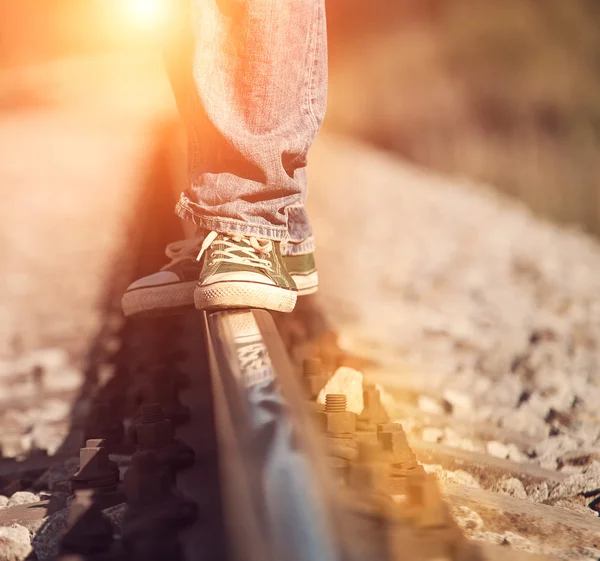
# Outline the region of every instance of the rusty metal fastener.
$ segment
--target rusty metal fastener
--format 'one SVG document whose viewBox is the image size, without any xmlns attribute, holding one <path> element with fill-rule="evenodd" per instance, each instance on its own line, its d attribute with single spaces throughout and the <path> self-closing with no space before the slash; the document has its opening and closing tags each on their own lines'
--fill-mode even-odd
<svg viewBox="0 0 600 561">
<path fill-rule="evenodd" d="M 400 423 L 388 423 L 378 425 L 377 430 L 377 438 L 384 451 L 390 453 L 390 461 L 396 468 L 409 469 L 417 466 L 418 464 L 416 457 L 409 445 L 406 435 Z"/>
<path fill-rule="evenodd" d="M 178 426 L 189 421 L 191 414 L 189 408 L 181 403 L 179 397 L 180 385 L 176 375 L 172 375 L 171 368 L 164 366 L 156 366 L 144 371 L 145 384 L 141 387 L 143 401 L 149 403 L 159 403 L 163 408 L 165 416 L 172 422 L 174 426 Z"/>
<path fill-rule="evenodd" d="M 347 396 L 343 394 L 327 394 L 325 402 L 325 411 L 329 413 L 345 412 L 347 407 Z"/>
<path fill-rule="evenodd" d="M 195 457 L 193 449 L 174 437 L 174 431 L 171 421 L 167 419 L 161 405 L 154 403 L 142 405 L 139 412 L 138 421 L 135 426 L 137 443 L 139 451 L 152 451 L 159 464 L 168 465 L 175 469 L 181 469 L 193 465 Z"/>
<path fill-rule="evenodd" d="M 128 504 L 132 506 L 145 505 L 168 499 L 172 493 L 175 481 L 174 475 L 170 468 L 160 464 L 151 452 L 138 452 L 132 458 L 132 463 L 125 473 L 124 478 L 124 488 Z"/>
<path fill-rule="evenodd" d="M 107 553 L 113 544 L 113 536 L 112 525 L 106 516 L 102 512 L 101 507 L 96 501 L 92 490 L 77 490 L 69 507 L 67 528 L 61 541 L 61 554 L 80 554 L 85 555 Z"/>
<path fill-rule="evenodd" d="M 86 442 L 86 446 L 80 449 L 80 461 L 78 469 L 71 479 L 71 487 L 73 492 L 80 489 L 86 489 L 109 492 L 115 491 L 119 482 L 119 472 L 118 467 L 114 462 L 110 461 L 104 439 L 90 439 Z"/>
<path fill-rule="evenodd" d="M 174 438 L 174 430 L 171 421 L 166 418 L 162 406 L 156 403 L 150 403 L 141 406 L 136 427 L 137 444 L 142 449 L 147 449 L 163 447 L 171 444 Z"/>
<path fill-rule="evenodd" d="M 413 518 L 420 527 L 440 527 L 446 525 L 448 521 L 448 516 L 447 509 L 440 492 L 435 475 L 422 472 L 416 472 L 408 477 L 406 483 L 407 504 L 408 510 Z"/>
<path fill-rule="evenodd" d="M 85 436 L 85 440 L 101 438 L 105 440 L 105 446 L 110 451 L 123 444 L 125 435 L 124 427 L 122 421 L 116 418 L 110 404 L 106 403 L 97 403 L 92 409 L 86 423 L 84 430 Z"/>
<path fill-rule="evenodd" d="M 389 491 L 390 471 L 390 466 L 385 460 L 380 445 L 366 442 L 359 442 L 358 447 L 358 461 L 351 465 L 348 479 L 350 486 L 358 490 L 365 491 L 386 493 Z"/>
<path fill-rule="evenodd" d="M 325 374 L 322 362 L 319 358 L 308 358 L 303 361 L 303 381 L 309 395 L 309 399 L 315 399 L 326 384 L 329 377 Z"/>
<path fill-rule="evenodd" d="M 321 412 L 317 412 L 317 419 L 321 428 L 331 435 L 343 434 L 351 434 L 355 432 L 356 428 L 356 414 L 352 412 L 346 411 L 346 396 L 341 394 L 327 394 L 326 398 L 325 411 Z"/>
<path fill-rule="evenodd" d="M 363 390 L 363 397 L 364 407 L 358 418 L 359 423 L 368 425 L 372 424 L 385 423 L 389 421 L 389 417 L 382 404 L 379 390 L 372 384 L 365 384 Z"/>
</svg>

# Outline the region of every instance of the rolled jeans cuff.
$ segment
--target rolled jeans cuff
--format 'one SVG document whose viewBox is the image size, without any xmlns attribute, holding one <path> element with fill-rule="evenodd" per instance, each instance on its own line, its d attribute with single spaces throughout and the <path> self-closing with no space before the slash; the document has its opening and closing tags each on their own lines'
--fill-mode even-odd
<svg viewBox="0 0 600 561">
<path fill-rule="evenodd" d="M 196 225 L 198 229 L 209 231 L 214 231 L 225 234 L 234 235 L 251 236 L 279 241 L 285 240 L 288 236 L 287 226 L 283 226 L 263 225 L 253 224 L 233 218 L 225 218 L 210 216 L 201 213 L 199 206 L 188 198 L 183 192 L 175 208 L 175 213 L 181 218 L 191 222 Z"/>
<path fill-rule="evenodd" d="M 315 252 L 315 240 L 313 236 L 310 237 L 300 242 L 293 242 L 284 240 L 281 244 L 281 254 L 284 256 L 289 256 L 302 255 Z"/>
</svg>

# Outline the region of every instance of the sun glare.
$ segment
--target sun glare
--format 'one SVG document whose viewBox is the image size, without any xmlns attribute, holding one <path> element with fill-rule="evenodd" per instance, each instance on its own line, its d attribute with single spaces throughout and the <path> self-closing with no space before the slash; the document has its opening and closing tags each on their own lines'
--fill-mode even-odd
<svg viewBox="0 0 600 561">
<path fill-rule="evenodd" d="M 125 5 L 128 15 L 132 22 L 138 26 L 145 29 L 153 29 L 159 27 L 166 14 L 164 0 L 126 0 Z"/>
</svg>

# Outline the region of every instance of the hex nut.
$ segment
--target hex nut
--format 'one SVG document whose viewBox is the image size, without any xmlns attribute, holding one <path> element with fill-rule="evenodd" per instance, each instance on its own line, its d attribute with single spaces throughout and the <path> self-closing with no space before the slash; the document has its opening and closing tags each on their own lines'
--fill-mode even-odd
<svg viewBox="0 0 600 561">
<path fill-rule="evenodd" d="M 125 473 L 123 480 L 125 493 L 130 506 L 145 505 L 163 500 L 171 494 L 174 484 L 174 477 L 172 471 L 167 467 L 161 466 L 151 452 L 143 452 L 135 455 L 132 459 L 132 463 Z"/>
<path fill-rule="evenodd" d="M 355 436 L 351 434 L 343 434 L 341 435 L 328 435 L 327 442 L 329 455 L 333 457 L 350 461 L 353 461 L 357 459 L 358 455 Z"/>
<path fill-rule="evenodd" d="M 418 465 L 415 455 L 411 449 L 404 431 L 400 425 L 391 425 L 379 425 L 377 435 L 378 440 L 384 451 L 390 454 L 390 463 L 397 464 L 403 468 L 409 468 Z"/>
<path fill-rule="evenodd" d="M 303 380 L 310 399 L 316 399 L 320 392 L 325 386 L 330 378 L 325 375 L 317 375 L 315 376 L 306 376 Z"/>
<path fill-rule="evenodd" d="M 136 434 L 138 447 L 141 449 L 145 449 L 158 448 L 170 445 L 173 441 L 174 437 L 174 431 L 172 423 L 167 419 L 153 423 L 138 423 L 136 426 Z"/>
<path fill-rule="evenodd" d="M 349 485 L 353 488 L 359 491 L 373 491 L 377 492 L 388 493 L 390 485 L 389 470 L 389 466 L 383 462 L 359 462 L 351 465 L 348 478 Z"/>
<path fill-rule="evenodd" d="M 364 385 L 363 394 L 363 400 L 364 406 L 363 410 L 359 416 L 359 421 L 364 424 L 370 424 L 385 423 L 390 419 L 381 402 L 379 389 L 377 389 L 375 385 Z"/>
<path fill-rule="evenodd" d="M 416 473 L 406 479 L 406 487 L 408 506 L 417 522 L 420 527 L 439 527 L 444 526 L 447 522 L 447 510 L 435 477 L 433 474 L 421 473 Z"/>
<path fill-rule="evenodd" d="M 355 413 L 346 411 L 342 412 L 334 412 L 336 413 L 322 411 L 316 413 L 318 423 L 320 428 L 330 434 L 351 434 L 355 432 L 356 428 L 356 419 L 357 417 Z"/>
</svg>

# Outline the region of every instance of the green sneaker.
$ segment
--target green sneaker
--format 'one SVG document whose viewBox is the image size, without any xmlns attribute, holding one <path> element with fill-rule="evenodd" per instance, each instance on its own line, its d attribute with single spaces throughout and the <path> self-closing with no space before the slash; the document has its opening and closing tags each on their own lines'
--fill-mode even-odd
<svg viewBox="0 0 600 561">
<path fill-rule="evenodd" d="M 149 275 L 137 280 L 128 286 L 122 298 L 122 309 L 125 316 L 162 314 L 173 313 L 193 307 L 194 303 L 193 294 L 201 272 L 202 264 L 195 259 L 201 249 L 202 239 L 194 238 L 174 242 L 167 245 L 165 253 L 171 260 L 169 264 L 162 268 L 159 272 Z"/>
<path fill-rule="evenodd" d="M 198 309 L 245 308 L 261 308 L 283 312 L 291 312 L 295 306 L 297 295 L 295 283 L 287 271 L 280 250 L 280 242 L 252 237 L 223 235 L 213 231 L 206 236 L 197 259 L 205 258 L 199 280 L 194 292 L 194 305 Z"/>
<path fill-rule="evenodd" d="M 298 296 L 302 296 L 315 293 L 318 289 L 318 274 L 315 261 L 314 252 L 307 254 L 296 255 L 283 257 L 286 268 L 295 283 L 297 288 Z"/>
<path fill-rule="evenodd" d="M 194 307 L 194 291 L 202 272 L 203 262 L 197 258 L 202 248 L 203 237 L 172 242 L 166 247 L 165 254 L 172 260 L 158 272 L 135 281 L 127 289 L 122 299 L 122 308 L 125 316 L 144 315 L 162 315 L 179 311 Z M 318 275 L 315 264 L 314 253 L 283 257 L 285 266 L 297 288 L 297 296 L 303 296 L 316 292 L 318 287 Z"/>
</svg>

